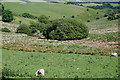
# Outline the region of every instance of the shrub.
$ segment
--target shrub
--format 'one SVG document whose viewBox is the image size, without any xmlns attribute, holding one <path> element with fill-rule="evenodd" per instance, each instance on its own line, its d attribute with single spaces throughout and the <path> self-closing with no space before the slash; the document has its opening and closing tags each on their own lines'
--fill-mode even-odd
<svg viewBox="0 0 120 80">
<path fill-rule="evenodd" d="M 23 23 L 21 22 L 23 21 L 19 21 L 19 24 Z"/>
<path fill-rule="evenodd" d="M 60 19 L 53 21 L 53 23 L 48 25 L 46 28 L 46 29 L 43 33 L 44 36 L 49 39 L 64 40 L 69 40 L 82 39 L 87 37 L 88 35 L 88 27 L 87 26 L 83 24 L 78 21 L 77 21 L 70 19 L 69 20 L 65 19 Z"/>
<path fill-rule="evenodd" d="M 42 16 L 38 17 L 38 21 L 41 23 L 48 24 L 50 22 L 48 17 L 44 15 L 40 15 Z"/>
<path fill-rule="evenodd" d="M 74 14 L 72 17 L 73 18 L 75 18 Z"/>
<path fill-rule="evenodd" d="M 83 4 L 79 5 L 82 6 L 83 6 Z"/>
<path fill-rule="evenodd" d="M 4 32 L 12 32 L 7 28 L 2 28 L 1 31 Z"/>
<path fill-rule="evenodd" d="M 23 13 L 22 16 L 26 18 L 28 18 L 35 19 L 36 17 L 28 13 Z"/>
<path fill-rule="evenodd" d="M 95 13 L 98 14 L 99 14 L 99 12 Z"/>
<path fill-rule="evenodd" d="M 25 24 L 21 24 L 17 29 L 17 33 L 21 33 L 30 34 L 31 33 L 31 29 L 26 25 Z"/>
<path fill-rule="evenodd" d="M 12 11 L 11 11 L 7 9 L 8 10 L 4 10 L 2 14 L 2 21 L 5 22 L 12 22 L 14 18 L 13 17 Z"/>
<path fill-rule="evenodd" d="M 65 18 L 65 16 L 62 17 Z"/>
<path fill-rule="evenodd" d="M 89 11 L 88 7 L 87 10 L 88 11 Z"/>
<path fill-rule="evenodd" d="M 90 20 L 87 20 L 87 22 L 90 22 Z"/>
<path fill-rule="evenodd" d="M 99 20 L 101 18 L 97 17 L 96 20 Z"/>
</svg>

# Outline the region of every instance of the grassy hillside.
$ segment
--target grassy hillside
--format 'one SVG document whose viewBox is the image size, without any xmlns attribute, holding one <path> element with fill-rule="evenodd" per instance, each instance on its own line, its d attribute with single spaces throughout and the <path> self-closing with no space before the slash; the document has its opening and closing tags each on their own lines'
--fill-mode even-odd
<svg viewBox="0 0 120 80">
<path fill-rule="evenodd" d="M 44 14 L 45 15 L 50 16 L 50 19 L 54 19 L 63 18 L 61 17 L 66 16 L 66 18 L 72 18 L 70 17 L 74 15 L 76 19 L 78 19 L 86 22 L 88 19 L 93 20 L 97 17 L 103 17 L 103 13 L 99 12 L 99 14 L 95 14 L 98 12 L 95 10 L 91 9 L 90 8 L 88 12 L 86 7 L 77 6 L 73 5 L 68 5 L 60 3 L 53 3 L 41 2 L 37 2 L 36 4 L 36 2 L 25 4 L 21 4 L 18 2 L 4 2 L 4 4 L 6 8 L 7 9 L 11 9 L 9 10 L 13 11 L 13 13 L 17 14 L 21 14 L 25 12 L 31 13 L 31 14 L 35 16 L 39 16 Z"/>
<path fill-rule="evenodd" d="M 35 73 L 38 69 L 42 68 L 45 69 L 45 77 L 43 78 L 74 78 L 77 76 L 80 78 L 116 78 L 118 73 L 118 58 L 116 57 L 103 56 L 96 56 L 73 54 L 66 54 L 46 53 L 30 52 L 26 52 L 18 51 L 8 50 L 2 49 L 2 65 L 3 71 L 4 73 L 6 68 L 11 71 L 8 71 L 8 76 L 5 77 L 34 77 L 35 79 Z"/>
</svg>

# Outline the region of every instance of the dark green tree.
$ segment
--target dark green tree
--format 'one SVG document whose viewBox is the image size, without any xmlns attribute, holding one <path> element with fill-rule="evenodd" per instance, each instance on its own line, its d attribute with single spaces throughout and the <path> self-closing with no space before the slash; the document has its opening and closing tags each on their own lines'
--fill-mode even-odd
<svg viewBox="0 0 120 80">
<path fill-rule="evenodd" d="M 12 11 L 11 11 L 7 9 L 8 10 L 4 10 L 2 14 L 2 21 L 5 22 L 12 22 L 14 18 L 13 19 L 13 15 Z"/>
</svg>

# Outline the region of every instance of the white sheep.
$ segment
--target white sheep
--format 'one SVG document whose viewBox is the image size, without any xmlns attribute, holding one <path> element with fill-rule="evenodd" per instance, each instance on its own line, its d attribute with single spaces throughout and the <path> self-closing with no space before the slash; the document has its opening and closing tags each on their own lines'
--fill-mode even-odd
<svg viewBox="0 0 120 80">
<path fill-rule="evenodd" d="M 44 69 L 39 69 L 38 71 L 37 69 L 36 76 L 39 76 L 37 75 L 42 74 L 43 77 L 44 75 Z"/>
<path fill-rule="evenodd" d="M 118 54 L 116 53 L 111 53 L 110 58 L 112 56 L 116 56 L 117 58 Z"/>
</svg>

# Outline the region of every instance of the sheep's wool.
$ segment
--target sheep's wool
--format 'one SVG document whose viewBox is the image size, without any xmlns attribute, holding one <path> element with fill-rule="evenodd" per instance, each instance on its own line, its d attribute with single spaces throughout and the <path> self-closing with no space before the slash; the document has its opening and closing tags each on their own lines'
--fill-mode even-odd
<svg viewBox="0 0 120 80">
<path fill-rule="evenodd" d="M 111 56 L 118 56 L 118 54 L 116 53 L 111 53 Z"/>
<path fill-rule="evenodd" d="M 44 69 L 39 69 L 38 71 L 37 69 L 36 76 L 39 76 L 37 75 L 42 74 L 43 77 L 44 75 Z"/>
</svg>

